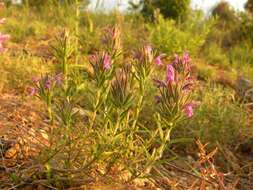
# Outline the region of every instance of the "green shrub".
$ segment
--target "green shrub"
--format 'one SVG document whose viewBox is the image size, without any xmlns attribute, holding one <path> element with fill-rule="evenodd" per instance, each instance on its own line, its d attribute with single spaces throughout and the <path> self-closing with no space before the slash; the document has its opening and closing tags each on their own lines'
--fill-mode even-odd
<svg viewBox="0 0 253 190">
<path fill-rule="evenodd" d="M 180 25 L 176 24 L 176 22 L 172 20 L 166 20 L 160 15 L 157 16 L 157 24 L 149 24 L 148 28 L 150 32 L 151 41 L 159 51 L 170 54 L 177 53 L 181 53 L 188 50 L 191 55 L 196 55 L 205 42 L 207 36 L 210 30 L 210 29 L 214 22 L 212 19 L 206 22 L 201 19 L 201 14 L 193 15 L 193 18 Z"/>
<path fill-rule="evenodd" d="M 221 68 L 229 68 L 229 61 L 228 57 L 222 48 L 217 45 L 216 43 L 211 43 L 213 44 L 209 44 L 206 48 L 205 46 L 204 53 L 203 51 L 206 61 L 210 64 L 215 65 Z"/>
<path fill-rule="evenodd" d="M 216 141 L 223 145 L 232 146 L 237 142 L 242 132 L 246 130 L 248 122 L 249 116 L 245 110 L 234 98 L 234 91 L 218 86 L 209 84 L 204 87 L 202 87 L 195 93 L 201 102 L 201 104 L 196 112 L 194 119 L 192 121 L 188 122 L 183 125 L 186 130 L 191 131 L 191 137 L 193 136 L 197 138 L 200 138 L 202 142 L 209 142 L 216 145 Z"/>
<path fill-rule="evenodd" d="M 24 4 L 28 6 L 35 7 L 40 9 L 46 7 L 44 6 L 49 6 L 66 5 L 71 5 L 77 3 L 82 3 L 87 6 L 88 2 L 87 0 L 24 0 Z"/>
<path fill-rule="evenodd" d="M 1 73 L 3 73 L 1 76 L 1 87 L 5 90 L 12 90 L 14 89 L 20 92 L 24 92 L 25 88 L 30 80 L 30 77 L 27 76 L 33 76 L 37 75 L 42 72 L 43 73 L 47 72 L 51 69 L 49 65 L 44 63 L 42 59 L 26 54 L 23 52 L 18 53 L 16 52 L 14 57 L 11 56 L 11 54 L 6 54 L 2 56 L 1 57 L 0 62 L 2 66 L 1 67 Z"/>
<path fill-rule="evenodd" d="M 197 63 L 196 66 L 198 78 L 202 80 L 207 81 L 211 80 L 211 81 L 215 80 L 216 75 L 217 73 L 215 69 L 216 68 L 211 67 L 213 66 L 208 65 L 205 63 Z"/>
<path fill-rule="evenodd" d="M 237 64 L 242 66 L 248 64 L 252 65 L 253 67 L 253 53 L 252 49 L 248 46 L 244 46 L 241 44 L 230 49 L 229 54 L 230 62 L 235 65 L 237 65 Z"/>
<path fill-rule="evenodd" d="M 245 8 L 248 12 L 252 14 L 253 12 L 253 1 L 252 0 L 248 0 L 245 5 Z"/>
<path fill-rule="evenodd" d="M 154 14 L 157 8 L 160 12 L 165 18 L 169 18 L 176 19 L 176 20 L 185 18 L 185 17 L 188 12 L 190 8 L 190 0 L 144 0 L 140 1 L 140 6 L 142 7 L 141 12 L 144 16 L 146 18 L 154 18 Z"/>
<path fill-rule="evenodd" d="M 11 19 L 5 24 L 4 31 L 10 34 L 11 36 L 11 40 L 14 42 L 20 42 L 32 36 L 42 35 L 45 31 L 46 29 L 46 25 L 45 27 L 44 23 L 38 21 L 30 22 L 26 21 L 28 20 L 17 20 Z"/>
</svg>

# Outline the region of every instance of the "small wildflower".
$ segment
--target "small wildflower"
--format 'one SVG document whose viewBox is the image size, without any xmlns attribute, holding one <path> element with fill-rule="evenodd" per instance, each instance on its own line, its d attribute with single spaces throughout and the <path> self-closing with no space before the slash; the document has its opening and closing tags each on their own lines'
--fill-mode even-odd
<svg viewBox="0 0 253 190">
<path fill-rule="evenodd" d="M 184 107 L 184 111 L 187 117 L 190 118 L 193 116 L 193 105 L 190 103 L 188 104 Z"/>
<path fill-rule="evenodd" d="M 6 18 L 2 18 L 1 20 L 0 18 L 0 24 L 4 24 L 6 22 Z"/>
<path fill-rule="evenodd" d="M 45 84 L 44 85 L 46 90 L 50 90 L 52 86 L 52 81 L 51 80 L 47 78 L 45 81 Z"/>
<path fill-rule="evenodd" d="M 152 47 L 150 45 L 146 45 L 145 47 L 144 45 L 144 54 L 148 59 L 150 62 L 151 62 L 153 58 L 152 51 Z"/>
<path fill-rule="evenodd" d="M 63 77 L 62 73 L 58 73 L 60 74 L 56 74 L 54 78 L 55 81 L 58 86 L 60 86 L 62 83 Z"/>
<path fill-rule="evenodd" d="M 155 60 L 156 65 L 160 65 L 159 66 L 163 64 L 160 56 L 158 56 Z"/>
<path fill-rule="evenodd" d="M 41 79 L 37 77 L 33 77 L 32 80 L 34 84 L 38 84 L 40 80 Z"/>
<path fill-rule="evenodd" d="M 148 55 L 152 53 L 152 47 L 149 45 L 148 45 L 144 46 L 145 55 L 146 54 Z"/>
<path fill-rule="evenodd" d="M 6 34 L 0 34 L 0 43 L 2 43 L 9 39 L 10 37 L 10 35 Z"/>
<path fill-rule="evenodd" d="M 28 92 L 30 96 L 32 96 L 36 95 L 37 91 L 37 89 L 33 87 L 29 87 L 31 88 L 28 88 Z"/>
<path fill-rule="evenodd" d="M 160 66 L 161 65 L 163 64 L 162 59 L 162 57 L 165 55 L 163 54 L 159 55 L 155 58 L 155 64 Z"/>
<path fill-rule="evenodd" d="M 178 63 L 180 59 L 179 55 L 177 54 L 175 54 L 174 57 L 174 61 L 173 62 L 174 64 L 178 64 Z"/>
<path fill-rule="evenodd" d="M 190 58 L 190 57 L 188 53 L 184 53 L 183 58 L 183 63 L 185 64 L 189 63 L 191 59 Z"/>
<path fill-rule="evenodd" d="M 166 80 L 168 83 L 174 82 L 175 80 L 175 71 L 173 66 L 171 65 L 167 65 L 167 69 Z"/>
<path fill-rule="evenodd" d="M 103 67 L 105 70 L 109 70 L 111 66 L 111 58 L 109 54 L 108 56 L 107 52 L 104 56 L 103 63 Z"/>
</svg>

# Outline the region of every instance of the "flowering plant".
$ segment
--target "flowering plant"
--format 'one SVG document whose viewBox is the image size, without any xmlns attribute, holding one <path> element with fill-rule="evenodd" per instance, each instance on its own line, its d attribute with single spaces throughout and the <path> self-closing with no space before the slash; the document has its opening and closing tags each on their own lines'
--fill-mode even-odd
<svg viewBox="0 0 253 190">
<path fill-rule="evenodd" d="M 180 120 L 182 117 L 186 116 L 190 118 L 193 114 L 193 107 L 194 105 L 191 99 L 192 90 L 195 82 L 194 78 L 191 75 L 190 59 L 188 54 L 186 53 L 180 58 L 177 54 L 172 64 L 167 65 L 166 74 L 165 80 L 154 80 L 156 85 L 159 90 L 159 95 L 155 97 L 159 106 L 159 112 L 165 120 L 172 122 Z M 186 114 L 182 114 L 183 111 Z"/>
<path fill-rule="evenodd" d="M 155 97 L 157 105 L 157 113 L 156 115 L 158 124 L 158 128 L 162 142 L 159 152 L 161 157 L 165 148 L 165 146 L 170 139 L 170 134 L 172 129 L 181 121 L 187 118 L 191 118 L 193 115 L 193 109 L 196 105 L 192 99 L 192 92 L 195 83 L 195 79 L 191 75 L 191 60 L 188 53 L 184 53 L 184 55 L 180 57 L 181 56 L 176 55 L 174 61 L 166 67 L 166 75 L 164 80 L 154 80 L 155 84 L 158 89 L 159 94 Z"/>
<path fill-rule="evenodd" d="M 166 74 L 164 80 L 154 79 L 157 88 L 156 105 L 156 110 L 149 111 L 148 113 L 155 116 L 155 121 L 151 120 L 148 126 L 142 119 L 147 103 L 151 104 L 147 99 L 150 92 L 149 84 L 152 75 L 156 74 L 156 65 L 164 69 L 163 59 L 166 55 L 162 54 L 157 56 L 151 46 L 145 46 L 135 53 L 129 62 L 117 59 L 116 47 L 119 41 L 117 31 L 113 30 L 104 38 L 107 45 L 105 50 L 99 51 L 88 57 L 88 65 L 70 65 L 72 48 L 67 35 L 63 35 L 63 43 L 59 43 L 54 49 L 56 53 L 56 57 L 61 66 L 60 74 L 54 75 L 47 75 L 33 81 L 34 85 L 30 92 L 46 102 L 50 119 L 54 116 L 57 125 L 65 127 L 54 128 L 55 132 L 50 133 L 52 144 L 55 148 L 47 151 L 55 156 L 45 159 L 48 165 L 56 163 L 61 167 L 70 171 L 80 171 L 80 174 L 91 177 L 96 173 L 100 176 L 107 176 L 116 168 L 121 172 L 127 172 L 127 180 L 132 180 L 149 175 L 151 170 L 160 161 L 169 142 L 172 129 L 182 120 L 192 117 L 194 105 L 191 94 L 194 88 L 195 81 L 191 74 L 191 61 L 187 52 L 182 56 L 176 56 L 173 62 L 165 67 Z M 81 91 L 78 87 L 76 79 L 80 80 L 80 85 L 85 86 Z M 70 173 L 72 177 L 80 177 L 78 173 Z"/>
<path fill-rule="evenodd" d="M 49 120 L 52 121 L 53 118 L 52 113 L 52 104 L 55 91 L 55 88 L 62 85 L 63 75 L 60 73 L 54 76 L 46 75 L 39 78 L 34 77 L 33 82 L 33 86 L 28 89 L 31 96 L 35 96 L 44 101 L 46 104 L 48 111 Z"/>
<path fill-rule="evenodd" d="M 10 35 L 6 34 L 1 34 L 0 32 L 0 53 L 4 52 L 5 50 L 4 45 L 3 47 L 3 43 L 9 39 L 10 37 Z M 0 19 L 0 25 L 5 23 L 6 19 L 5 18 L 1 18 L 3 19 Z"/>
</svg>

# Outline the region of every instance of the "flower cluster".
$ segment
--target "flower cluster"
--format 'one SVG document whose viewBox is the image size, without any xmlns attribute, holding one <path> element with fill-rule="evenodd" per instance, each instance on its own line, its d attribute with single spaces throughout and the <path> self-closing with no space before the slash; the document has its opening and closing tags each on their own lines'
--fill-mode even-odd
<svg viewBox="0 0 253 190">
<path fill-rule="evenodd" d="M 60 73 L 53 76 L 46 75 L 45 77 L 40 78 L 34 77 L 32 81 L 33 81 L 33 86 L 28 88 L 28 91 L 31 96 L 34 96 L 39 94 L 39 96 L 45 95 L 49 93 L 55 86 L 61 86 L 62 84 L 63 79 L 63 75 L 64 74 Z"/>
<path fill-rule="evenodd" d="M 130 86 L 131 78 L 131 65 L 125 65 L 120 71 L 116 73 L 116 76 L 115 76 L 111 86 L 111 100 L 115 107 L 122 109 L 126 109 L 124 111 L 130 108 L 131 102 L 133 98 L 133 93 L 132 95 Z"/>
<path fill-rule="evenodd" d="M 118 26 L 114 26 L 116 27 L 110 27 L 105 29 L 105 34 L 102 39 L 102 41 L 107 47 L 107 51 L 111 53 L 114 56 L 118 56 L 121 52 L 121 45 L 120 34 L 120 30 Z"/>
<path fill-rule="evenodd" d="M 191 68 L 190 64 L 191 60 L 188 53 L 184 53 L 184 55 L 180 56 L 176 55 L 175 58 L 171 64 L 167 65 L 166 69 L 166 73 L 165 80 L 160 80 L 154 79 L 155 83 L 159 90 L 159 95 L 155 97 L 159 108 L 159 112 L 163 119 L 170 122 L 176 122 L 186 116 L 186 117 L 191 118 L 193 115 L 193 109 L 195 105 L 192 100 L 191 93 L 193 89 L 195 82 L 194 78 L 191 75 Z"/>
<path fill-rule="evenodd" d="M 154 56 L 154 52 L 151 46 L 149 45 L 147 45 L 134 54 L 134 62 L 135 76 L 138 81 L 145 81 L 151 73 L 152 72 L 153 64 L 155 61 Z"/>
<path fill-rule="evenodd" d="M 10 35 L 6 34 L 1 34 L 0 32 L 0 53 L 4 52 L 5 50 L 4 45 L 3 47 L 3 43 L 9 39 L 10 37 Z M 0 24 L 4 24 L 6 20 L 7 19 L 4 18 L 0 19 Z"/>
<path fill-rule="evenodd" d="M 109 54 L 106 52 L 100 52 L 102 53 L 97 53 L 90 56 L 89 58 L 89 62 L 92 68 L 92 72 L 91 76 L 94 81 L 96 81 L 97 85 L 99 86 L 103 86 L 103 85 L 111 76 L 114 69 L 113 64 L 113 59 L 110 54 Z"/>
</svg>

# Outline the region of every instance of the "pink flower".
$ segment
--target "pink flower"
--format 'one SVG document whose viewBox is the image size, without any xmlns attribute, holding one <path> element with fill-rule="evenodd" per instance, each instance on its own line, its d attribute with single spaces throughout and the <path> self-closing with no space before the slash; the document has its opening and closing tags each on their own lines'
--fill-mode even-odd
<svg viewBox="0 0 253 190">
<path fill-rule="evenodd" d="M 146 45 L 145 47 L 144 45 L 144 56 L 147 57 L 149 62 L 152 62 L 153 60 L 153 56 L 152 51 L 153 51 L 151 46 L 150 45 Z"/>
<path fill-rule="evenodd" d="M 183 63 L 185 64 L 189 63 L 191 59 L 190 58 L 189 54 L 186 52 L 185 54 L 184 52 L 183 59 Z"/>
<path fill-rule="evenodd" d="M 36 95 L 37 91 L 37 89 L 33 87 L 29 87 L 31 88 L 28 88 L 28 92 L 30 96 L 32 96 Z"/>
<path fill-rule="evenodd" d="M 155 64 L 160 66 L 161 65 L 163 64 L 160 56 L 156 57 L 158 58 L 155 58 Z"/>
<path fill-rule="evenodd" d="M 52 81 L 51 80 L 47 78 L 45 81 L 44 86 L 46 90 L 50 90 L 52 86 Z"/>
<path fill-rule="evenodd" d="M 171 65 L 167 65 L 167 71 L 166 78 L 166 82 L 170 83 L 175 81 L 175 71 L 173 66 Z"/>
<path fill-rule="evenodd" d="M 6 34 L 0 34 L 0 43 L 4 42 L 10 38 L 10 35 Z"/>
<path fill-rule="evenodd" d="M 152 47 L 150 45 L 146 45 L 145 47 L 144 45 L 144 50 L 146 55 L 150 55 L 152 52 Z"/>
<path fill-rule="evenodd" d="M 4 24 L 6 20 L 6 18 L 2 18 L 1 20 L 0 18 L 0 24 Z"/>
<path fill-rule="evenodd" d="M 63 74 L 61 73 L 59 73 L 55 75 L 54 78 L 55 81 L 58 86 L 60 86 L 62 84 L 63 78 Z"/>
<path fill-rule="evenodd" d="M 103 63 L 103 67 L 105 70 L 109 70 L 111 66 L 111 58 L 109 54 L 108 56 L 107 52 L 104 56 Z"/>
<path fill-rule="evenodd" d="M 38 77 L 34 77 L 36 76 L 32 77 L 32 79 L 33 83 L 37 85 L 38 83 L 39 85 L 40 78 Z"/>
<path fill-rule="evenodd" d="M 161 66 L 159 65 L 163 65 L 162 60 L 162 59 L 165 55 L 166 54 L 161 54 L 155 58 L 155 64 Z"/>
<path fill-rule="evenodd" d="M 190 118 L 193 116 L 193 106 L 190 102 L 190 104 L 188 104 L 184 107 L 184 111 L 187 117 Z"/>
</svg>

